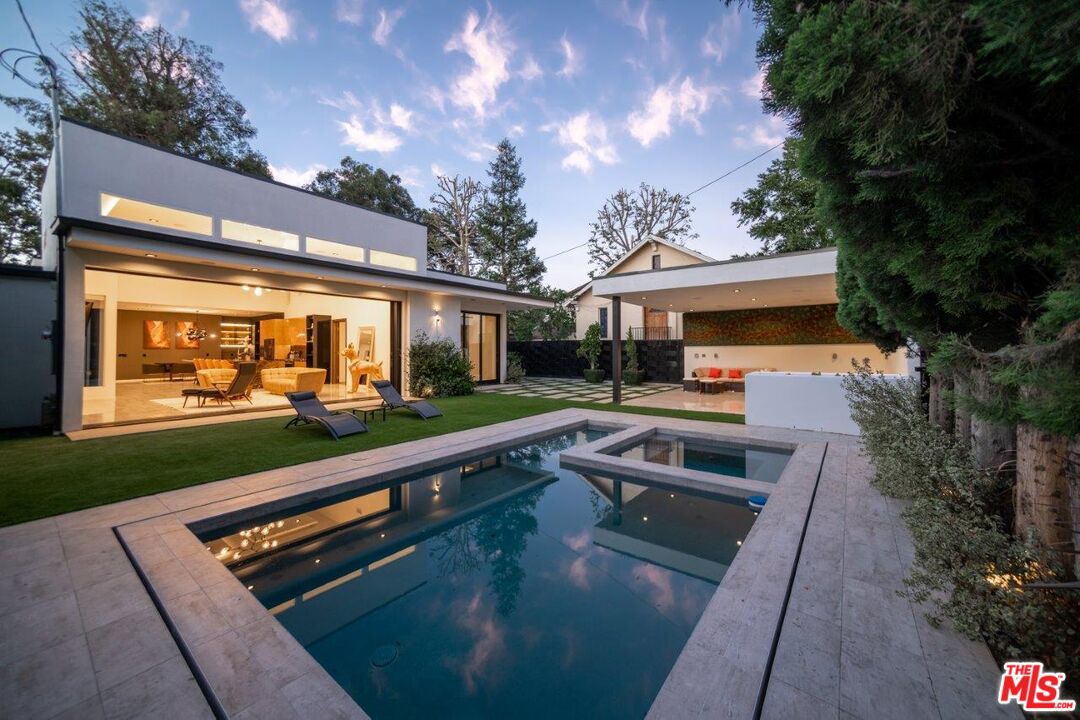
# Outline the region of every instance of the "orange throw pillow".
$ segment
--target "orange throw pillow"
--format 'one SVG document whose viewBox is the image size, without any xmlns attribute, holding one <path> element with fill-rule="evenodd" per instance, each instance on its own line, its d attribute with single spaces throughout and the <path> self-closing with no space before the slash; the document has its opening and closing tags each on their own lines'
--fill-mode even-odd
<svg viewBox="0 0 1080 720">
<path fill-rule="evenodd" d="M 709 378 L 721 378 L 721 373 L 719 368 L 714 368 L 709 368 Z"/>
<path fill-rule="evenodd" d="M 728 379 L 737 379 L 742 378 L 742 371 L 737 369 L 732 369 L 728 371 Z"/>
</svg>

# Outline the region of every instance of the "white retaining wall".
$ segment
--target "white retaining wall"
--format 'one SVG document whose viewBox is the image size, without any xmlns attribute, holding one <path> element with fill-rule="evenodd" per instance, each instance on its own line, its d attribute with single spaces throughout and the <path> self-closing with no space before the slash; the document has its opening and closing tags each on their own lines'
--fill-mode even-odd
<svg viewBox="0 0 1080 720">
<path fill-rule="evenodd" d="M 817 375 L 803 372 L 753 372 L 746 378 L 745 419 L 747 424 L 859 435 L 858 428 L 851 418 L 850 410 L 841 382 L 843 375 L 834 373 Z M 885 375 L 887 379 L 898 383 L 902 375 Z"/>
</svg>

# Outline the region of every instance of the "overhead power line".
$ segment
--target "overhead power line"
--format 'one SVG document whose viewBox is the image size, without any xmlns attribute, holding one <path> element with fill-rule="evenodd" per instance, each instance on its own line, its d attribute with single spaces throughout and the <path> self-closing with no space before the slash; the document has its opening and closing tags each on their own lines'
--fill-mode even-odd
<svg viewBox="0 0 1080 720">
<path fill-rule="evenodd" d="M 687 194 L 687 198 L 703 190 L 738 171 L 775 150 L 783 145 L 783 141 L 765 150 L 754 157 L 735 167 L 694 190 Z M 589 242 L 585 242 L 580 244 L 573 246 L 541 259 L 541 261 L 546 261 L 586 246 Z"/>
<path fill-rule="evenodd" d="M 764 156 L 783 145 L 783 141 L 781 141 L 751 159 L 728 171 L 707 183 L 687 194 L 687 198 L 704 189 L 729 176 Z"/>
</svg>

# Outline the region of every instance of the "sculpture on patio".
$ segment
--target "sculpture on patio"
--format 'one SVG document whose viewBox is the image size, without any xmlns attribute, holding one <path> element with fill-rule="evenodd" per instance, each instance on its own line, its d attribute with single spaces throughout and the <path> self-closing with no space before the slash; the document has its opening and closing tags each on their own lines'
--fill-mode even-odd
<svg viewBox="0 0 1080 720">
<path fill-rule="evenodd" d="M 365 385 L 372 391 L 372 381 L 385 379 L 382 370 L 382 364 L 360 359 L 359 354 L 353 343 L 349 343 L 341 355 L 349 361 L 348 368 L 350 376 L 350 385 L 347 392 L 358 392 L 361 376 L 365 376 Z"/>
</svg>

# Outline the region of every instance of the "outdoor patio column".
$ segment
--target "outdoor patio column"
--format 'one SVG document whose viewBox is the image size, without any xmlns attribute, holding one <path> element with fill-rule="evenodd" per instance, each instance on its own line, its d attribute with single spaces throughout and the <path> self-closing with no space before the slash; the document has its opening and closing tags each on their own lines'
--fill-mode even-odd
<svg viewBox="0 0 1080 720">
<path fill-rule="evenodd" d="M 612 296 L 612 305 L 611 331 L 612 339 L 612 379 L 613 383 L 612 394 L 612 404 L 621 404 L 621 384 L 622 374 L 621 351 L 621 296 Z"/>
</svg>

